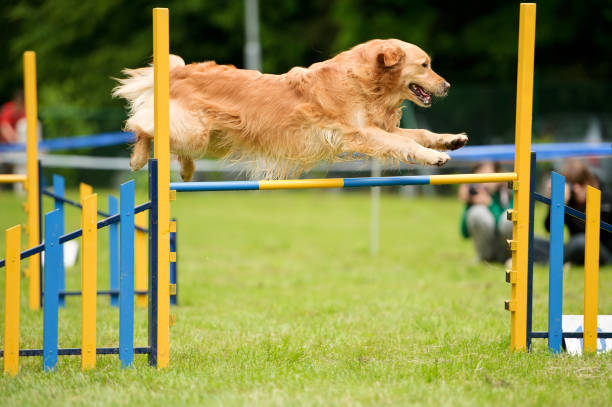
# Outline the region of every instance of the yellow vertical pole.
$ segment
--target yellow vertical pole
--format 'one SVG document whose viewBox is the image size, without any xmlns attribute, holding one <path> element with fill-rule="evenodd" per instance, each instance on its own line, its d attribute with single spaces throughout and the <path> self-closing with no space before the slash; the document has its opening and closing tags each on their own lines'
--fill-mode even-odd
<svg viewBox="0 0 612 407">
<path fill-rule="evenodd" d="M 529 218 L 531 134 L 532 124 L 533 79 L 534 63 L 536 3 L 520 3 L 517 86 L 515 149 L 515 171 L 518 177 L 513 186 L 514 192 L 514 210 L 516 214 L 513 221 L 512 254 L 512 271 L 516 273 L 516 279 L 512 282 L 510 307 L 508 307 L 511 313 L 511 350 L 526 350 L 527 298 L 528 260 Z"/>
<path fill-rule="evenodd" d="M 584 326 L 583 348 L 584 353 L 597 351 L 597 324 L 598 302 L 598 284 L 599 262 L 600 226 L 600 213 L 601 193 L 598 189 L 588 186 L 587 191 L 586 217 L 585 232 L 586 236 L 585 251 L 584 298 Z"/>
<path fill-rule="evenodd" d="M 5 291 L 4 322 L 4 364 L 3 368 L 4 372 L 14 376 L 18 373 L 19 355 L 19 337 L 20 303 L 19 299 L 20 293 L 20 258 L 21 226 L 17 225 L 6 230 L 5 235 L 5 256 L 6 260 L 5 271 Z"/>
<path fill-rule="evenodd" d="M 93 194 L 93 187 L 85 183 L 80 183 L 79 186 L 79 193 L 81 202 L 87 197 Z"/>
<path fill-rule="evenodd" d="M 27 130 L 26 152 L 27 166 L 27 179 L 25 185 L 27 192 L 27 224 L 28 248 L 36 246 L 40 243 L 39 234 L 39 204 L 38 189 L 39 185 L 38 162 L 38 131 L 37 94 L 36 65 L 36 57 L 34 51 L 27 51 L 23 53 L 24 69 L 24 84 L 25 110 Z M 28 283 L 29 308 L 34 310 L 40 308 L 40 253 L 29 257 L 27 273 Z"/>
<path fill-rule="evenodd" d="M 154 51 L 154 155 L 158 162 L 158 178 L 157 182 L 158 194 L 158 276 L 157 347 L 157 368 L 163 368 L 169 365 L 169 320 L 170 316 L 169 293 L 170 251 L 170 191 L 169 187 L 170 171 L 169 167 L 170 155 L 169 128 L 169 12 L 167 8 L 153 8 Z"/>
<path fill-rule="evenodd" d="M 135 291 L 146 291 L 148 283 L 147 278 L 148 265 L 147 250 L 147 233 L 137 230 L 136 229 L 135 234 L 134 256 L 135 260 Z M 135 224 L 140 227 L 145 228 L 147 227 L 147 212 L 141 212 L 135 215 Z M 136 294 L 136 305 L 139 307 L 147 307 L 147 298 L 146 294 Z"/>
<path fill-rule="evenodd" d="M 82 259 L 81 263 L 82 285 L 82 343 L 81 364 L 82 370 L 95 369 L 96 361 L 96 316 L 97 294 L 97 194 L 91 194 L 81 200 L 82 206 L 81 218 L 82 228 Z"/>
</svg>

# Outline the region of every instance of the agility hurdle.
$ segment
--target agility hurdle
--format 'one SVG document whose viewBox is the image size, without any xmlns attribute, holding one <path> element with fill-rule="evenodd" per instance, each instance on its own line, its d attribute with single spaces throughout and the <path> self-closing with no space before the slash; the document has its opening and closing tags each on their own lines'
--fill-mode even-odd
<svg viewBox="0 0 612 407">
<path fill-rule="evenodd" d="M 24 82 L 27 132 L 26 155 L 27 174 L 0 174 L 0 183 L 23 183 L 27 192 L 27 198 L 24 208 L 27 214 L 28 249 L 37 246 L 42 240 L 43 233 L 42 212 L 42 196 L 53 197 L 55 208 L 60 209 L 61 216 L 64 217 L 64 204 L 80 208 L 82 204 L 65 198 L 65 183 L 63 177 L 53 174 L 53 193 L 43 188 L 42 170 L 38 155 L 38 119 L 36 57 L 34 51 L 25 51 L 23 55 L 24 67 Z M 146 243 L 146 219 L 143 214 L 138 216 L 136 228 L 136 258 L 137 304 L 141 307 L 146 306 L 147 279 L 146 274 L 147 266 Z M 43 301 L 43 270 L 41 257 L 37 254 L 30 257 L 26 276 L 28 280 L 28 299 L 30 309 L 40 309 Z M 118 287 L 119 283 L 118 264 L 118 232 L 117 225 L 112 225 L 109 231 L 111 245 L 109 277 L 110 285 L 109 290 L 100 290 L 97 295 L 110 295 L 112 306 L 118 306 Z M 59 306 L 64 306 L 66 296 L 80 295 L 80 291 L 65 291 L 65 271 L 62 264 L 62 272 L 59 277 L 60 291 Z M 108 217 L 117 210 L 117 199 L 109 196 L 109 212 L 98 210 L 98 215 Z M 178 271 L 177 264 L 173 263 L 171 270 L 171 282 L 176 284 Z M 81 197 L 88 195 L 92 190 L 88 184 L 80 184 Z M 178 294 L 173 294 L 170 300 L 172 305 L 178 304 Z M 173 247 L 176 246 L 176 232 L 170 235 Z"/>
<path fill-rule="evenodd" d="M 149 201 L 134 207 L 134 180 L 121 185 L 119 212 L 98 221 L 97 196 L 87 185 L 81 187 L 82 228 L 63 235 L 63 208 L 57 208 L 45 215 L 45 241 L 20 252 L 20 225 L 6 230 L 6 259 L 0 260 L 0 268 L 6 267 L 4 347 L 0 354 L 4 359 L 4 371 L 12 375 L 18 372 L 19 357 L 42 356 L 44 371 L 56 370 L 58 355 L 81 355 L 83 369 L 95 368 L 96 354 L 118 354 L 122 367 L 132 366 L 134 354 L 147 354 L 149 364 L 161 369 L 169 364 L 169 325 L 175 319 L 169 312 L 171 294 L 176 294 L 176 285 L 170 285 L 171 270 L 176 276 L 176 269 L 169 265 L 178 257 L 169 249 L 176 248 L 176 240 L 171 245 L 171 236 L 176 233 L 176 224 L 169 219 L 169 105 L 168 56 L 169 52 L 168 9 L 153 9 L 155 76 L 155 91 L 167 97 L 156 98 L 155 131 L 156 136 L 167 141 L 165 145 L 159 142 L 154 143 L 156 159 L 149 160 Z M 96 347 L 96 299 L 98 292 L 96 285 L 97 230 L 119 223 L 119 305 L 120 323 L 118 347 Z M 63 259 L 62 244 L 79 237 L 83 238 L 82 251 L 82 348 L 59 348 L 58 343 L 58 328 L 60 289 L 58 282 L 61 278 Z M 47 262 L 43 282 L 43 349 L 19 349 L 19 308 L 20 260 L 27 258 L 38 258 L 43 251 Z M 149 251 L 148 302 L 148 346 L 134 348 L 134 252 L 135 218 L 148 210 Z M 39 288 L 30 278 L 29 301 L 40 299 Z M 158 172 L 158 159 L 164 170 Z M 165 56 L 160 63 L 160 54 Z"/>
<path fill-rule="evenodd" d="M 563 346 L 563 339 L 572 338 L 583 338 L 583 353 L 593 353 L 597 351 L 597 339 L 612 338 L 612 332 L 606 332 L 598 331 L 597 325 L 598 305 L 598 286 L 600 230 L 612 234 L 612 225 L 600 220 L 601 204 L 601 191 L 590 186 L 587 187 L 586 214 L 564 204 L 565 186 L 565 177 L 553 171 L 551 177 L 551 198 L 546 197 L 535 192 L 534 182 L 532 183 L 530 199 L 532 208 L 535 200 L 550 206 L 549 281 L 548 296 L 549 300 L 548 319 L 548 331 L 532 331 L 533 303 L 533 255 L 529 256 L 527 332 L 527 344 L 530 349 L 532 339 L 543 338 L 548 339 L 548 348 L 553 353 L 561 353 Z M 585 222 L 585 237 L 584 290 L 584 311 L 583 332 L 564 332 L 562 328 L 563 278 L 564 224 L 564 217 L 567 215 L 577 218 Z M 533 226 L 529 232 L 529 241 L 533 243 Z M 534 153 L 531 162 L 533 167 L 536 161 Z M 531 243 L 530 252 L 534 249 Z"/>
<path fill-rule="evenodd" d="M 169 201 L 175 199 L 175 192 L 259 190 L 371 187 L 395 185 L 432 185 L 493 182 L 512 182 L 514 205 L 509 215 L 513 225 L 513 235 L 509 245 L 512 252 L 512 268 L 508 271 L 512 299 L 505 304 L 511 315 L 511 350 L 527 350 L 527 306 L 528 252 L 530 221 L 530 166 L 535 28 L 536 5 L 532 3 L 521 3 L 520 8 L 518 59 L 514 172 L 494 174 L 464 174 L 394 177 L 315 179 L 308 179 L 273 181 L 249 181 L 169 183 L 169 126 L 168 122 L 169 84 L 167 43 L 165 27 L 167 23 L 167 9 L 154 9 L 154 16 L 159 16 L 157 27 L 165 26 L 163 31 L 155 30 L 154 70 L 155 74 L 155 135 L 154 139 L 155 157 L 159 162 L 159 227 L 160 233 L 158 243 L 159 259 L 165 259 L 169 257 L 168 233 L 160 232 L 169 230 Z M 160 267 L 159 276 L 165 280 L 168 272 Z M 160 286 L 159 298 L 167 297 L 164 287 Z M 166 332 L 160 321 L 158 327 Z"/>
<path fill-rule="evenodd" d="M 141 213 L 136 215 L 135 224 L 135 247 L 134 251 L 135 265 L 136 302 L 139 307 L 146 307 L 147 303 L 146 297 L 147 293 L 147 235 L 148 231 L 146 215 Z M 109 241 L 109 290 L 97 290 L 97 295 L 110 296 L 110 305 L 117 308 L 119 304 L 119 224 L 111 224 L 108 231 Z M 54 173 L 52 180 L 52 191 L 41 187 L 39 190 L 41 195 L 52 198 L 54 202 L 54 208 L 60 210 L 61 224 L 65 224 L 65 206 L 70 206 L 81 209 L 83 204 L 65 197 L 65 178 Z M 70 296 L 76 296 L 81 295 L 81 291 L 67 291 L 65 287 L 65 269 L 62 264 L 59 276 L 59 303 L 61 307 L 65 306 L 65 297 Z M 109 217 L 119 212 L 119 200 L 114 195 L 108 195 L 107 211 L 97 209 L 97 215 L 103 217 Z M 93 189 L 89 184 L 81 183 L 79 187 L 81 199 L 93 193 Z M 177 263 L 172 264 L 171 283 L 176 284 L 178 271 Z M 177 294 L 173 294 L 170 299 L 171 305 L 176 305 L 178 300 Z M 171 244 L 176 248 L 176 233 L 171 233 Z M 43 292 L 41 286 L 41 304 Z M 63 235 L 63 225 L 61 229 Z"/>
<path fill-rule="evenodd" d="M 511 300 L 505 302 L 504 307 L 511 315 L 510 349 L 524 351 L 530 348 L 532 338 L 549 338 L 549 346 L 553 352 L 559 352 L 562 338 L 583 337 L 585 352 L 595 352 L 597 338 L 612 338 L 612 332 L 597 332 L 597 300 L 599 227 L 612 233 L 612 227 L 599 220 L 599 192 L 591 187 L 588 192 L 587 214 L 582 214 L 563 205 L 563 186 L 559 187 L 558 175 L 553 174 L 556 198 L 551 207 L 555 206 L 555 224 L 551 239 L 551 268 L 549 332 L 532 332 L 533 259 L 531 255 L 533 238 L 533 212 L 534 198 L 546 202 L 546 198 L 538 196 L 533 190 L 535 183 L 535 158 L 531 153 L 533 85 L 536 5 L 524 2 L 520 6 L 518 53 L 514 172 L 494 174 L 466 174 L 419 176 L 290 180 L 272 181 L 248 181 L 173 183 L 168 185 L 171 191 L 185 192 L 262 190 L 372 187 L 402 185 L 432 185 L 491 182 L 511 182 L 514 204 L 512 209 L 508 211 L 508 218 L 513 224 L 512 240 L 508 241 L 512 255 L 512 268 L 506 271 L 506 281 L 511 284 Z M 585 292 L 584 333 L 570 333 L 561 331 L 562 262 L 562 245 L 563 221 L 559 214 L 565 213 L 585 219 L 588 239 L 585 250 Z M 155 142 L 167 146 L 166 132 L 155 135 Z M 167 95 L 156 88 L 155 98 L 166 103 Z M 166 188 L 166 184 L 160 181 L 159 188 Z"/>
<path fill-rule="evenodd" d="M 119 209 L 117 213 L 98 221 L 97 194 L 87 194 L 82 197 L 82 228 L 63 234 L 63 219 L 60 208 L 45 214 L 45 242 L 20 253 L 20 226 L 14 226 L 6 231 L 6 260 L 0 260 L 0 267 L 6 267 L 4 349 L 0 354 L 4 359 L 4 371 L 12 375 L 17 374 L 19 357 L 42 356 L 44 371 L 56 370 L 58 355 L 80 355 L 82 370 L 95 368 L 97 354 L 118 354 L 122 367 L 132 366 L 134 354 L 149 354 L 149 365 L 161 367 L 157 360 L 158 347 L 157 320 L 162 318 L 159 311 L 157 291 L 158 279 L 156 240 L 159 231 L 155 228 L 157 215 L 156 162 L 152 161 L 149 168 L 149 201 L 136 206 L 134 200 L 134 180 L 121 184 Z M 118 224 L 120 237 L 119 262 L 120 279 L 118 292 L 119 302 L 119 342 L 117 347 L 96 347 L 97 252 L 97 230 Z M 82 236 L 81 256 L 82 342 L 81 348 L 61 348 L 58 344 L 59 309 L 60 289 L 59 282 L 63 264 L 62 244 Z M 43 349 L 19 349 L 19 308 L 20 260 L 43 252 L 45 256 L 43 319 Z M 149 264 L 148 317 L 148 346 L 134 347 L 134 308 L 135 280 L 134 273 L 135 217 L 149 210 L 150 231 L 149 236 Z M 175 286 L 165 288 L 169 293 L 175 291 Z M 165 321 L 169 324 L 170 314 L 165 314 Z M 170 263 L 170 255 L 165 262 Z"/>
</svg>

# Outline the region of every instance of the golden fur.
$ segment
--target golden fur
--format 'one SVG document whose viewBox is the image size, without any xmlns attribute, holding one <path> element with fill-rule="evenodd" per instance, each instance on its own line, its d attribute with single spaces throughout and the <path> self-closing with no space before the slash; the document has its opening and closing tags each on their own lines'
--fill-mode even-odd
<svg viewBox="0 0 612 407">
<path fill-rule="evenodd" d="M 436 134 L 426 130 L 398 128 L 402 101 L 408 99 L 421 106 L 430 106 L 432 95 L 445 96 L 450 85 L 432 70 L 429 56 L 417 46 L 394 39 L 367 41 L 326 61 L 313 64 L 309 68 L 297 67 L 282 75 L 263 74 L 257 71 L 238 69 L 230 65 L 218 65 L 212 61 L 185 65 L 181 57 L 170 55 L 170 130 L 171 148 L 181 163 L 181 176 L 186 182 L 192 178 L 195 168 L 193 159 L 205 154 L 250 162 L 249 172 L 252 177 L 277 178 L 295 177 L 318 162 L 352 158 L 352 153 L 359 153 L 380 159 L 440 166 L 450 159 L 447 154 L 436 150 L 456 149 L 468 143 L 466 134 Z M 130 164 L 133 171 L 141 168 L 147 162 L 153 133 L 153 71 L 151 67 L 123 71 L 127 75 L 113 91 L 113 96 L 125 98 L 130 103 L 130 114 L 125 127 L 137 136 Z"/>
</svg>

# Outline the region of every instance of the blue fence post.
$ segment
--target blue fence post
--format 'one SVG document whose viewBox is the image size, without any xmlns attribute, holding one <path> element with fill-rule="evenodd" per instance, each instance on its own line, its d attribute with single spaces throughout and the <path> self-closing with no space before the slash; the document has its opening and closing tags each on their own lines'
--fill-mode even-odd
<svg viewBox="0 0 612 407">
<path fill-rule="evenodd" d="M 135 181 L 132 180 L 121 185 L 120 190 L 120 293 L 119 298 L 120 302 L 119 311 L 119 356 L 122 368 L 131 366 L 133 362 L 134 346 L 134 237 L 135 230 L 134 215 L 134 207 Z"/>
<path fill-rule="evenodd" d="M 119 224 L 114 223 L 109 226 L 109 288 L 112 292 L 113 290 L 118 292 L 119 288 Z M 109 216 L 116 215 L 119 211 L 119 204 L 117 198 L 109 195 L 108 198 L 108 208 Z M 114 307 L 119 307 L 119 294 L 111 293 L 110 298 L 110 305 Z"/>
<path fill-rule="evenodd" d="M 531 351 L 531 344 L 533 328 L 532 320 L 533 318 L 533 276 L 534 254 L 534 220 L 535 198 L 536 172 L 537 156 L 535 152 L 532 151 L 530 159 L 530 186 L 529 209 L 529 231 L 528 254 L 528 271 L 527 294 L 527 325 L 526 329 L 527 333 L 526 342 L 528 351 Z"/>
<path fill-rule="evenodd" d="M 562 307 L 563 285 L 563 259 L 564 229 L 564 210 L 565 178 L 556 172 L 552 172 L 551 179 L 550 227 L 549 293 L 548 337 L 548 343 L 550 351 L 554 353 L 560 353 L 562 349 Z"/>
<path fill-rule="evenodd" d="M 170 305 L 177 305 L 178 294 L 177 273 L 178 260 L 177 243 L 177 234 L 178 228 L 176 231 L 170 233 L 170 252 L 176 252 L 176 257 L 174 262 L 170 262 L 170 284 L 174 284 L 176 288 L 176 294 L 170 295 Z M 177 227 L 176 219 L 171 219 Z"/>
<path fill-rule="evenodd" d="M 65 307 L 65 297 L 63 293 L 66 290 L 65 279 L 66 272 L 64 263 L 62 262 L 58 276 L 58 288 L 60 293 L 59 298 L 59 307 Z M 55 174 L 53 176 L 53 193 L 59 197 L 65 198 L 65 178 L 59 175 Z M 61 219 L 59 234 L 63 236 L 65 229 L 65 220 L 64 201 L 54 197 L 54 209 L 58 211 Z M 63 244 L 62 249 L 63 251 Z"/>
<path fill-rule="evenodd" d="M 42 193 L 44 185 L 44 178 L 43 176 L 41 160 L 37 161 L 39 178 L 38 176 L 39 183 L 38 188 L 38 204 L 39 238 L 39 242 L 43 243 L 43 227 L 42 216 L 43 212 L 42 199 Z M 38 261 L 39 283 L 40 281 L 39 288 L 40 304 L 43 305 L 43 271 L 42 256 L 38 256 Z"/>
<path fill-rule="evenodd" d="M 158 221 L 157 215 L 158 209 L 158 201 L 157 178 L 158 172 L 156 159 L 149 159 L 148 164 L 148 180 L 149 200 L 151 204 L 149 211 L 149 280 L 148 289 L 149 293 L 148 298 L 148 344 L 150 349 L 149 356 L 149 366 L 157 366 L 157 324 L 158 282 L 157 276 L 158 274 L 158 255 L 157 251 Z"/>
<path fill-rule="evenodd" d="M 61 271 L 61 267 L 63 264 L 63 251 L 59 241 L 61 226 L 63 220 L 59 210 L 55 210 L 45 215 L 45 233 L 44 250 L 45 262 L 44 285 L 43 328 L 43 371 L 55 370 L 57 364 L 58 348 L 58 296 L 59 292 L 58 285 L 58 276 Z"/>
</svg>

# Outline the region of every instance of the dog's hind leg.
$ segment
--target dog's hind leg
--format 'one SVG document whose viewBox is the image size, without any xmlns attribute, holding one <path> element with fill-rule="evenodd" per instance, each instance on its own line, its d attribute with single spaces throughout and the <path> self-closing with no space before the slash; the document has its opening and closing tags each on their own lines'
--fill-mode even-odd
<svg viewBox="0 0 612 407">
<path fill-rule="evenodd" d="M 178 159 L 181 166 L 181 172 L 180 170 L 181 177 L 184 182 L 187 182 L 191 180 L 194 174 L 195 170 L 195 163 L 192 157 L 184 155 L 178 155 Z"/>
<path fill-rule="evenodd" d="M 439 150 L 455 150 L 462 147 L 467 144 L 468 138 L 465 133 L 455 134 L 438 134 L 427 130 L 419 129 L 404 129 L 398 128 L 392 131 L 393 133 L 412 139 L 422 146 Z"/>
<path fill-rule="evenodd" d="M 136 134 L 137 139 L 135 144 L 134 144 L 132 153 L 130 159 L 130 167 L 132 171 L 136 171 L 142 168 L 147 162 L 150 156 L 151 137 L 147 134 L 143 132 L 137 131 Z"/>
</svg>

